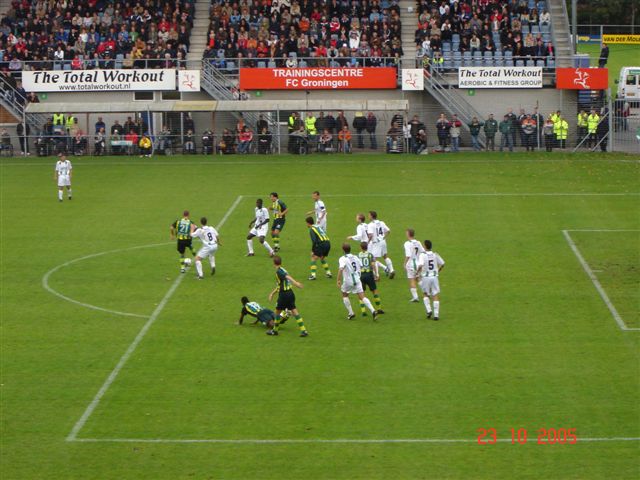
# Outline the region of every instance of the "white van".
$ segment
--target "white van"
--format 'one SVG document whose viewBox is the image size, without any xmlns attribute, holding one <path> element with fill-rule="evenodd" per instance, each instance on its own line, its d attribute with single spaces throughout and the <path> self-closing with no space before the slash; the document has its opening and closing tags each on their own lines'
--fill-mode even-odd
<svg viewBox="0 0 640 480">
<path fill-rule="evenodd" d="M 635 103 L 640 102 L 640 66 L 636 67 L 621 67 L 619 79 L 615 82 L 618 84 L 618 98 L 627 100 L 630 103 Z"/>
</svg>

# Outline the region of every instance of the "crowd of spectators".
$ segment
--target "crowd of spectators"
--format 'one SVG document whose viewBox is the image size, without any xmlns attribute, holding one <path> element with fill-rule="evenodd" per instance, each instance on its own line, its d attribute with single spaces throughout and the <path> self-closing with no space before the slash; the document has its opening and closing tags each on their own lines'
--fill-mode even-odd
<svg viewBox="0 0 640 480">
<path fill-rule="evenodd" d="M 192 4 L 178 0 L 138 0 L 134 2 L 110 0 L 91 0 L 84 2 L 69 0 L 12 0 L 9 11 L 3 13 L 0 23 L 0 68 L 8 71 L 59 69 L 127 68 L 180 68 L 189 48 L 189 37 L 193 22 L 194 8 Z"/>
<path fill-rule="evenodd" d="M 294 67 L 299 66 L 388 66 L 397 65 L 403 53 L 402 48 L 400 10 L 397 0 L 273 0 L 269 1 L 247 0 L 236 1 L 224 0 L 213 0 L 211 8 L 211 20 L 204 58 L 226 66 L 230 61 L 243 67 L 262 66 Z"/>
<path fill-rule="evenodd" d="M 423 59 L 423 65 L 430 64 L 447 69 L 463 66 L 501 66 L 526 65 L 551 66 L 555 65 L 555 49 L 551 40 L 551 18 L 544 0 L 463 0 L 452 2 L 429 0 L 418 0 L 419 21 L 415 36 L 418 57 Z"/>
</svg>

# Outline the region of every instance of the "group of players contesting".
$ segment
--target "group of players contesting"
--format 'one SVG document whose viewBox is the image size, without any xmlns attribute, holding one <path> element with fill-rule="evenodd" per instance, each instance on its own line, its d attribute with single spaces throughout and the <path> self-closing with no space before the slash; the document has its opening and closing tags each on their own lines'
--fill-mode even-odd
<svg viewBox="0 0 640 480">
<path fill-rule="evenodd" d="M 393 264 L 387 252 L 386 238 L 390 230 L 374 211 L 369 211 L 367 224 L 365 214 L 357 214 L 356 234 L 346 238 L 338 265 L 337 284 L 350 321 L 356 317 L 349 298 L 352 294 L 358 297 L 362 316 L 367 316 L 367 310 L 372 314 L 374 321 L 383 312 L 377 282 L 380 278 L 380 268 L 389 279 L 396 277 Z M 293 287 L 303 288 L 302 284 L 291 276 L 282 265 L 282 258 L 277 254 L 280 250 L 280 235 L 284 227 L 289 209 L 276 192 L 272 192 L 270 196 L 273 219 L 270 231 L 273 247 L 267 242 L 270 214 L 260 198 L 256 200 L 255 215 L 249 225 L 250 230 L 246 238 L 248 257 L 255 256 L 253 239 L 257 238 L 272 259 L 278 285 L 269 294 L 269 302 L 278 294 L 275 312 L 244 296 L 240 299 L 243 305 L 238 323 L 242 324 L 245 316 L 249 315 L 267 327 L 267 335 L 278 335 L 280 326 L 293 316 L 299 328 L 301 338 L 309 335 L 297 307 Z M 445 263 L 441 256 L 432 250 L 432 241 L 426 240 L 422 243 L 415 239 L 414 229 L 406 229 L 404 266 L 410 287 L 411 302 L 419 303 L 418 284 L 422 292 L 427 318 L 439 319 L 440 302 L 439 297 L 440 290 L 438 276 Z M 182 217 L 170 225 L 171 239 L 177 239 L 177 249 L 180 255 L 180 269 L 183 274 L 192 261 L 184 256 L 187 250 L 195 257 L 194 261 L 198 280 L 204 278 L 202 261 L 208 257 L 212 276 L 215 272 L 215 255 L 221 243 L 219 234 L 215 228 L 209 225 L 206 217 L 201 217 L 199 227 L 190 219 L 189 212 L 185 210 Z M 318 260 L 327 278 L 333 278 L 327 259 L 331 246 L 327 230 L 327 210 L 319 192 L 315 191 L 311 194 L 314 201 L 314 210 L 307 212 L 306 222 L 311 240 L 310 281 L 316 280 Z M 199 238 L 202 243 L 201 249 L 194 253 L 192 238 Z M 356 241 L 360 251 L 354 255 L 349 241 Z M 373 295 L 373 303 L 364 295 L 367 287 Z"/>
</svg>

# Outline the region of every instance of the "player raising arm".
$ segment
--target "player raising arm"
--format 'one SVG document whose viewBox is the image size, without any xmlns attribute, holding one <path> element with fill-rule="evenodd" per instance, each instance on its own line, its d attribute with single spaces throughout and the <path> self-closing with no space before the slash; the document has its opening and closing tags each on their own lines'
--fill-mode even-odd
<svg viewBox="0 0 640 480">
<path fill-rule="evenodd" d="M 312 198 L 314 201 L 314 210 L 310 211 L 306 213 L 307 216 L 315 214 L 315 224 L 322 228 L 326 233 L 327 229 L 327 211 L 324 202 L 320 199 L 320 195 L 319 191 L 314 191 L 312 194 Z"/>
<path fill-rule="evenodd" d="M 384 258 L 386 266 L 378 262 L 390 279 L 394 279 L 395 273 L 392 262 L 387 253 L 387 247 L 386 238 L 390 231 L 385 222 L 377 218 L 377 211 L 370 211 L 369 213 L 370 221 L 367 228 L 369 243 L 369 250 L 376 259 L 380 258 Z"/>
<path fill-rule="evenodd" d="M 439 311 L 440 303 L 439 298 L 440 290 L 438 277 L 440 272 L 444 267 L 445 263 L 438 253 L 432 251 L 432 242 L 425 239 L 424 244 L 426 251 L 420 255 L 418 263 L 418 271 L 421 276 L 420 286 L 424 294 L 424 303 L 428 319 L 433 315 L 435 321 L 439 320 Z M 433 301 L 433 312 L 430 303 L 430 297 Z"/>
<path fill-rule="evenodd" d="M 368 309 L 372 314 L 375 321 L 378 313 L 374 308 L 369 299 L 365 297 L 363 287 L 361 281 L 361 271 L 362 265 L 359 258 L 351 253 L 351 246 L 347 243 L 343 243 L 342 248 L 344 255 L 339 258 L 339 272 L 337 282 L 337 286 L 342 291 L 343 303 L 348 312 L 348 321 L 355 317 L 349 298 L 349 294 L 356 294 L 360 301 L 360 307 L 362 316 L 366 316 L 366 309 Z"/>
<path fill-rule="evenodd" d="M 177 250 L 180 255 L 179 263 L 181 273 L 184 273 L 186 265 L 184 255 L 187 248 L 188 248 L 193 256 L 196 256 L 192 244 L 192 240 L 191 233 L 195 232 L 196 226 L 190 219 L 188 210 L 184 210 L 182 218 L 175 221 L 170 227 L 170 236 L 171 240 L 177 239 Z"/>
<path fill-rule="evenodd" d="M 54 180 L 56 180 L 58 188 L 58 196 L 59 202 L 63 202 L 63 191 L 66 186 L 67 191 L 68 200 L 72 200 L 71 180 L 72 176 L 72 163 L 67 159 L 65 154 L 61 153 L 58 155 L 59 159 L 56 163 L 54 174 Z"/>
<path fill-rule="evenodd" d="M 207 225 L 207 218 L 202 216 L 201 221 L 202 226 L 191 233 L 191 236 L 195 238 L 200 238 L 202 245 L 195 258 L 195 263 L 198 279 L 203 279 L 203 274 L 202 259 L 209 257 L 211 269 L 211 275 L 215 274 L 215 254 L 220 244 L 221 246 L 220 237 L 216 229 Z"/>
<path fill-rule="evenodd" d="M 359 213 L 356 217 L 357 224 L 356 233 L 355 235 L 347 237 L 346 240 L 354 240 L 358 242 L 369 242 L 367 227 L 367 223 L 365 221 L 365 214 Z"/>
<path fill-rule="evenodd" d="M 269 294 L 269 302 L 277 292 L 278 296 L 276 307 L 276 318 L 275 323 L 271 329 L 267 331 L 267 335 L 278 335 L 279 326 L 286 320 L 286 314 L 282 314 L 287 310 L 291 311 L 301 332 L 299 336 L 304 337 L 308 336 L 308 332 L 305 327 L 304 322 L 296 306 L 295 297 L 292 286 L 302 289 L 303 285 L 292 277 L 282 266 L 282 259 L 277 255 L 273 257 L 273 264 L 276 271 L 277 285 L 275 289 Z"/>
<path fill-rule="evenodd" d="M 410 302 L 418 303 L 419 301 L 417 290 L 417 275 L 419 255 L 425 251 L 421 243 L 415 239 L 415 231 L 412 229 L 407 229 L 406 232 L 407 240 L 404 244 L 405 256 L 405 260 L 404 265 L 409 283 L 411 296 Z"/>
<path fill-rule="evenodd" d="M 253 237 L 258 237 L 259 241 L 266 249 L 270 256 L 274 255 L 273 249 L 271 247 L 265 240 L 268 228 L 269 218 L 269 212 L 267 208 L 263 207 L 263 199 L 256 199 L 255 217 L 249 224 L 250 231 L 247 237 L 247 243 L 248 251 L 247 256 L 254 256 L 253 241 Z"/>
<path fill-rule="evenodd" d="M 283 201 L 279 199 L 278 193 L 272 192 L 270 196 L 272 203 L 272 209 L 274 220 L 272 225 L 271 234 L 274 244 L 273 250 L 277 253 L 280 249 L 280 234 L 284 227 L 288 210 L 287 206 Z"/>
</svg>

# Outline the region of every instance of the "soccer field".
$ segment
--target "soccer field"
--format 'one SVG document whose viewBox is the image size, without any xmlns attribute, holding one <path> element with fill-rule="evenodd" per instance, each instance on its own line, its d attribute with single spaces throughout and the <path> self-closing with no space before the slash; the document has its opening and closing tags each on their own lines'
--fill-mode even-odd
<svg viewBox="0 0 640 480">
<path fill-rule="evenodd" d="M 2 286 L 1 390 L 2 394 L 1 473 L 2 479 L 196 479 L 639 478 L 640 468 L 640 162 L 632 156 L 591 154 L 477 154 L 413 156 L 361 155 L 254 157 L 73 158 L 73 201 L 57 202 L 52 158 L 4 159 L 0 162 Z M 246 237 L 256 198 L 267 199 L 276 190 L 290 210 L 282 237 L 283 266 L 305 286 L 294 293 L 311 336 L 300 339 L 293 319 L 283 326 L 278 337 L 268 337 L 262 326 L 237 325 L 243 295 L 273 308 L 266 298 L 275 285 L 274 266 L 256 241 L 256 257 L 246 257 Z M 355 231 L 355 214 L 375 209 L 392 230 L 387 242 L 398 276 L 378 282 L 385 315 L 348 321 L 335 280 L 341 242 Z M 447 264 L 441 276 L 441 321 L 426 320 L 423 303 L 412 303 L 403 269 L 405 228 L 415 228 L 418 240 L 430 239 Z M 174 242 L 169 241 L 169 226 L 186 208 L 221 228 L 216 274 L 197 282 L 193 268 L 180 275 Z M 327 206 L 333 278 L 308 281 L 310 241 L 304 219 L 313 206 L 311 191 L 319 190 Z M 480 445 L 479 428 L 489 431 Z"/>
</svg>

